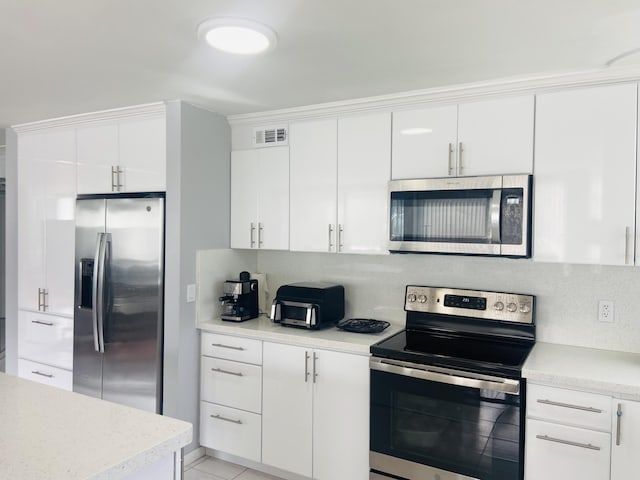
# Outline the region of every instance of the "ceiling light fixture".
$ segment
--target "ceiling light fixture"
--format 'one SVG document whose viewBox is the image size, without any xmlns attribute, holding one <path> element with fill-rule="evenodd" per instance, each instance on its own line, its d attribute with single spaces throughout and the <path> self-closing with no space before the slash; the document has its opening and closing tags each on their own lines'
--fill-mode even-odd
<svg viewBox="0 0 640 480">
<path fill-rule="evenodd" d="M 277 41 L 276 33 L 268 27 L 260 23 L 245 19 L 223 17 L 210 19 L 203 22 L 198 26 L 198 36 L 206 41 L 211 46 L 222 51 L 235 54 L 246 55 L 256 54 L 265 52 L 274 48 Z"/>
</svg>

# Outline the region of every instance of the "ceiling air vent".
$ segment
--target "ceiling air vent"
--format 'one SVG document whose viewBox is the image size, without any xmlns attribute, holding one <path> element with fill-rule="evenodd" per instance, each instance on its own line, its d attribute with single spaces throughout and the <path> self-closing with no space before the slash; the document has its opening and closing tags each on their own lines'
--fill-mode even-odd
<svg viewBox="0 0 640 480">
<path fill-rule="evenodd" d="M 258 128 L 254 129 L 254 134 L 253 138 L 255 146 L 262 147 L 267 146 L 286 145 L 288 140 L 287 129 L 285 126 L 278 127 Z"/>
</svg>

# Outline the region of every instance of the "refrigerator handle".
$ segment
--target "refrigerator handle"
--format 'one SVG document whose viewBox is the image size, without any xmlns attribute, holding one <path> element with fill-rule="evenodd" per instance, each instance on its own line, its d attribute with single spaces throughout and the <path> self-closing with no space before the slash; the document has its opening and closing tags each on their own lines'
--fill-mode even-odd
<svg viewBox="0 0 640 480">
<path fill-rule="evenodd" d="M 104 321 L 103 317 L 104 313 L 104 270 L 106 236 L 106 233 L 99 233 L 98 236 L 94 261 L 93 282 L 93 300 L 94 298 L 92 313 L 93 326 L 94 348 L 97 352 L 104 352 L 104 346 L 103 329 Z"/>
</svg>

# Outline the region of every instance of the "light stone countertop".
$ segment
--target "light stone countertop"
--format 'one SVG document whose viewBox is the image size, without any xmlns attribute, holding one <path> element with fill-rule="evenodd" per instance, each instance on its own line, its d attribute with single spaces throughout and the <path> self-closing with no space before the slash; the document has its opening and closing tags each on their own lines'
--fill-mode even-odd
<svg viewBox="0 0 640 480">
<path fill-rule="evenodd" d="M 640 400 L 640 354 L 622 352 L 537 342 L 525 363 L 523 369 L 523 376 L 530 382 L 577 389 L 584 391 L 607 394 L 629 400 Z"/>
<path fill-rule="evenodd" d="M 369 347 L 374 344 L 404 329 L 404 324 L 393 323 L 382 332 L 374 334 L 366 334 L 347 332 L 341 330 L 336 327 L 330 327 L 318 330 L 311 330 L 284 326 L 272 322 L 269 318 L 262 316 L 261 317 L 243 322 L 236 322 L 224 321 L 219 318 L 200 322 L 195 326 L 204 331 L 256 339 L 326 349 L 357 354 L 369 354 Z"/>
<path fill-rule="evenodd" d="M 192 440 L 192 427 L 190 423 L 127 407 L 0 373 L 0 479 L 38 480 L 77 480 L 114 480 L 124 478 L 178 451 Z"/>
</svg>

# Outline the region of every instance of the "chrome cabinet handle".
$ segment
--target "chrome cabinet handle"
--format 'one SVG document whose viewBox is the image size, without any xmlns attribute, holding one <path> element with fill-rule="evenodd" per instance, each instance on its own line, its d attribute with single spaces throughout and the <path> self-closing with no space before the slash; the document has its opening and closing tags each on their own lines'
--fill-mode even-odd
<svg viewBox="0 0 640 480">
<path fill-rule="evenodd" d="M 454 173 L 454 168 L 452 160 L 453 158 L 453 144 L 449 142 L 448 147 L 448 175 L 453 177 Z"/>
<path fill-rule="evenodd" d="M 115 166 L 111 166 L 111 182 L 112 192 L 116 192 L 118 187 L 118 182 L 116 178 L 117 176 L 117 171 Z"/>
<path fill-rule="evenodd" d="M 117 165 L 117 170 L 116 168 L 117 176 L 117 190 L 118 192 L 122 191 L 123 184 L 121 181 L 121 174 L 125 173 L 124 172 L 124 170 L 119 167 L 121 166 Z"/>
<path fill-rule="evenodd" d="M 458 150 L 458 175 L 463 175 L 464 166 L 463 163 L 463 155 L 462 155 L 464 151 L 463 143 L 459 141 Z"/>
<path fill-rule="evenodd" d="M 308 369 L 308 362 L 310 357 L 308 351 L 305 351 L 305 375 L 304 380 L 306 384 L 308 381 L 309 372 Z"/>
<path fill-rule="evenodd" d="M 333 249 L 333 243 L 332 239 L 333 235 L 333 231 L 334 229 L 332 224 L 329 224 L 328 227 L 328 250 L 330 253 Z"/>
<path fill-rule="evenodd" d="M 209 417 L 216 419 L 224 421 L 241 425 L 242 423 L 242 421 L 240 420 L 236 420 L 220 416 L 221 415 L 213 415 L 213 414 Z"/>
<path fill-rule="evenodd" d="M 536 435 L 536 438 L 547 441 L 578 447 L 597 451 L 601 450 L 601 447 L 596 446 L 589 443 L 589 444 L 580 443 L 548 436 L 549 435 Z"/>
<path fill-rule="evenodd" d="M 47 322 L 39 320 L 32 320 L 31 323 L 47 326 L 52 326 L 55 324 L 52 322 Z"/>
<path fill-rule="evenodd" d="M 255 225 L 252 221 L 252 223 L 250 223 L 250 248 L 254 248 L 256 242 L 255 241 L 255 233 L 256 227 L 255 229 Z"/>
<path fill-rule="evenodd" d="M 316 383 L 316 380 L 318 376 L 317 369 L 316 370 L 317 365 L 316 365 L 318 357 L 317 356 L 316 352 L 313 352 L 313 383 Z"/>
<path fill-rule="evenodd" d="M 231 349 L 240 351 L 244 351 L 246 349 L 242 347 L 233 346 L 222 344 L 216 343 L 212 343 L 211 346 L 216 347 Z"/>
<path fill-rule="evenodd" d="M 48 289 L 43 289 L 43 310 L 45 313 L 48 309 Z"/>
<path fill-rule="evenodd" d="M 537 399 L 537 403 L 549 405 L 554 406 L 567 408 L 596 413 L 602 413 L 602 410 L 596 408 L 577 405 L 553 401 L 546 399 Z"/>
<path fill-rule="evenodd" d="M 212 371 L 230 375 L 241 377 L 243 376 L 243 373 L 239 372 L 234 372 L 217 368 L 211 368 Z"/>
<path fill-rule="evenodd" d="M 618 447 L 621 443 L 621 424 L 622 410 L 621 405 L 619 402 L 618 405 L 616 415 L 617 418 L 616 421 L 617 426 L 616 431 L 616 444 Z"/>
<path fill-rule="evenodd" d="M 42 288 L 38 288 L 38 311 L 42 311 L 43 306 L 42 295 L 43 290 Z"/>
<path fill-rule="evenodd" d="M 262 236 L 263 230 L 264 228 L 262 223 L 259 222 L 258 225 L 258 248 L 261 248 L 263 244 L 263 239 L 262 241 L 263 234 Z"/>
<path fill-rule="evenodd" d="M 41 372 L 37 370 L 35 370 L 30 373 L 41 376 L 48 378 L 53 378 L 54 376 L 54 375 Z"/>
<path fill-rule="evenodd" d="M 342 251 L 344 245 L 343 244 L 343 235 L 344 229 L 342 224 L 339 224 L 338 229 L 338 250 L 339 252 Z"/>
<path fill-rule="evenodd" d="M 632 264 L 631 252 L 632 238 L 631 236 L 632 230 L 630 226 L 625 227 L 625 265 L 628 265 Z"/>
</svg>

